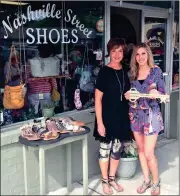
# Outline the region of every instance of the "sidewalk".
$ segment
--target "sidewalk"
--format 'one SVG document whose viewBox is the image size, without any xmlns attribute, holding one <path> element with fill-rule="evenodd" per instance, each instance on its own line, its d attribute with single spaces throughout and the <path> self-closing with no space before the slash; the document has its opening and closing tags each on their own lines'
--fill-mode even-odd
<svg viewBox="0 0 180 196">
<path fill-rule="evenodd" d="M 180 141 L 176 141 L 162 146 L 159 146 L 156 150 L 156 155 L 158 159 L 159 165 L 159 170 L 161 181 L 161 195 L 179 195 L 179 146 L 178 142 Z M 116 193 L 114 190 L 114 195 L 137 195 L 136 190 L 137 186 L 142 182 L 143 178 L 140 167 L 138 167 L 136 174 L 132 179 L 128 180 L 119 180 L 119 181 L 123 186 L 125 190 L 121 193 Z M 101 180 L 100 175 L 95 175 L 97 176 L 92 176 L 89 180 L 89 195 L 103 195 L 103 193 L 101 189 Z M 82 187 L 82 182 L 77 182 L 73 184 L 73 191 L 69 194 L 72 195 L 82 195 L 83 190 Z M 48 193 L 50 194 L 48 195 L 63 195 L 67 194 L 67 189 L 63 188 L 53 192 Z M 150 195 L 150 188 L 146 193 L 141 195 Z"/>
</svg>

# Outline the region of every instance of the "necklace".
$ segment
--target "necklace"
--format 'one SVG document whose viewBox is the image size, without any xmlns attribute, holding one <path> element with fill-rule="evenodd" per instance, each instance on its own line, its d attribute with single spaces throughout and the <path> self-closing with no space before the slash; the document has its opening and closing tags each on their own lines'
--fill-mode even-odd
<svg viewBox="0 0 180 196">
<path fill-rule="evenodd" d="M 119 84 L 120 88 L 120 101 L 122 101 L 122 95 L 124 91 L 125 82 L 124 81 L 124 72 L 122 68 L 123 76 L 123 84 L 121 84 L 120 80 L 116 71 L 114 70 Z"/>
</svg>

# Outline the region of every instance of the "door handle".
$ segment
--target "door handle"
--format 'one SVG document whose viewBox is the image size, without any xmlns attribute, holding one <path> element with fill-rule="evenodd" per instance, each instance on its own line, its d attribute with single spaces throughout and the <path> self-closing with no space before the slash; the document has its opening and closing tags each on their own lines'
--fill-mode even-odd
<svg viewBox="0 0 180 196">
<path fill-rule="evenodd" d="M 168 72 L 163 72 L 163 76 L 169 76 L 171 74 Z"/>
</svg>

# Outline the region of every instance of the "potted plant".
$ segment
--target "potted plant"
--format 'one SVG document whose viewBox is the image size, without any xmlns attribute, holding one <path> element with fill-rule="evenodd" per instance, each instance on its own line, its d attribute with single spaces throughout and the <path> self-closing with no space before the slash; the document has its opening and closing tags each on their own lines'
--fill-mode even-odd
<svg viewBox="0 0 180 196">
<path fill-rule="evenodd" d="M 121 155 L 120 162 L 117 171 L 117 176 L 118 176 L 123 179 L 129 179 L 133 177 L 135 175 L 138 162 L 138 153 L 136 144 L 134 140 L 131 141 L 126 143 L 125 143 L 122 150 Z"/>
<path fill-rule="evenodd" d="M 55 107 L 53 102 L 51 103 L 47 103 L 43 105 L 42 113 L 44 117 L 52 117 L 54 114 L 54 109 Z"/>
</svg>

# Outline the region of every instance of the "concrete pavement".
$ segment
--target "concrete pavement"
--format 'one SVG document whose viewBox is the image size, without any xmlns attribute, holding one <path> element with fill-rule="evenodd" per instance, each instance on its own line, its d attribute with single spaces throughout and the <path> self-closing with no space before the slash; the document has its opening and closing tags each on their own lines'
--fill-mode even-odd
<svg viewBox="0 0 180 196">
<path fill-rule="evenodd" d="M 179 144 L 177 140 L 173 141 L 171 139 L 171 142 L 167 143 L 166 141 L 163 145 L 163 142 L 158 143 L 157 147 L 156 152 L 155 151 L 158 160 L 159 166 L 159 172 L 161 180 L 161 195 L 179 195 Z M 131 179 L 127 180 L 123 180 L 119 179 L 118 182 L 120 182 L 124 188 L 124 192 L 120 193 L 116 193 L 115 191 L 114 195 L 137 195 L 136 190 L 137 186 L 143 181 L 143 177 L 141 172 L 140 165 L 137 170 L 136 175 Z M 94 175 L 96 176 L 92 176 L 89 180 L 89 195 L 103 195 L 101 184 L 100 175 Z M 82 183 L 83 182 L 77 182 L 73 184 L 73 191 L 69 194 L 72 195 L 82 195 L 83 190 Z M 49 195 L 64 195 L 68 194 L 66 188 L 62 188 L 53 192 L 50 192 Z M 150 189 L 143 194 L 141 195 L 150 195 Z"/>
</svg>

